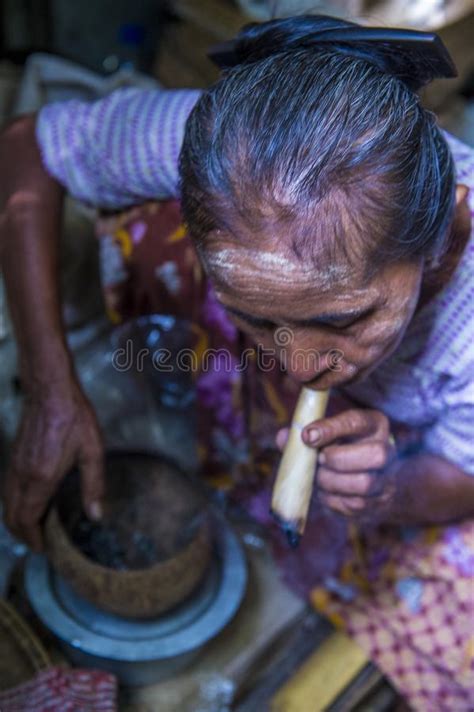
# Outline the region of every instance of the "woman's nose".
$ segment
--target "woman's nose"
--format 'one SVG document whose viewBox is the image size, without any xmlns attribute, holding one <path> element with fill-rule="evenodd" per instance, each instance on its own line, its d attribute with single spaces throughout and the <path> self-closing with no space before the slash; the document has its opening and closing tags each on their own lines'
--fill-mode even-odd
<svg viewBox="0 0 474 712">
<path fill-rule="evenodd" d="M 346 379 L 352 374 L 352 369 L 345 360 L 343 351 L 335 347 L 320 349 L 304 347 L 297 344 L 292 344 L 280 352 L 280 361 L 282 366 L 292 378 L 302 383 L 308 383 L 328 372 L 334 373 L 336 379 L 344 378 L 344 373 L 347 369 Z"/>
<path fill-rule="evenodd" d="M 289 358 L 288 363 L 282 363 L 283 366 L 288 374 L 294 379 L 303 384 L 308 383 L 320 376 L 329 369 L 322 365 L 320 361 L 308 357 L 306 360 L 301 359 L 297 356 L 296 360 L 291 357 Z"/>
<path fill-rule="evenodd" d="M 280 361 L 282 366 L 291 377 L 302 383 L 308 382 L 313 380 L 324 372 L 329 368 L 326 356 L 327 355 L 314 348 L 302 347 L 296 344 L 292 344 L 280 352 Z"/>
<path fill-rule="evenodd" d="M 309 341 L 307 332 L 301 332 L 285 327 L 280 327 L 273 334 L 274 344 L 277 348 L 278 358 L 283 369 L 293 378 L 302 383 L 308 383 L 321 376 L 328 371 L 342 372 L 345 366 L 343 350 L 337 348 L 335 344 L 323 335 L 315 342 L 314 338 Z"/>
<path fill-rule="evenodd" d="M 294 379 L 303 384 L 310 384 L 318 379 L 320 383 L 322 378 L 325 384 L 324 388 L 335 387 L 341 385 L 350 380 L 355 376 L 357 369 L 354 365 L 345 361 L 343 353 L 337 350 L 333 350 L 320 355 L 318 359 L 311 360 L 311 357 L 305 361 L 299 359 L 299 355 L 295 358 L 289 357 L 288 364 L 283 364 L 288 374 Z"/>
</svg>

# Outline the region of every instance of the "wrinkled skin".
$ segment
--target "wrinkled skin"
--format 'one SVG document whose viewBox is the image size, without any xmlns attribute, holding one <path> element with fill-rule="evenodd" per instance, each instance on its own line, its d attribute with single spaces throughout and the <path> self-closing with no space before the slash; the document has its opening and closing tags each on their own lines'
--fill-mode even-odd
<svg viewBox="0 0 474 712">
<path fill-rule="evenodd" d="M 58 279 L 59 269 L 59 249 L 63 192 L 61 187 L 45 170 L 36 140 L 36 116 L 26 114 L 8 125 L 0 135 L 0 163 L 5 167 L 0 182 L 0 259 L 9 307 L 18 349 L 18 365 L 23 397 L 23 411 L 9 466 L 2 484 L 7 524 L 13 533 L 38 551 L 43 545 L 42 528 L 44 514 L 61 480 L 74 464 L 80 469 L 82 499 L 85 510 L 91 518 L 100 518 L 102 497 L 104 490 L 103 449 L 99 428 L 94 413 L 78 382 L 64 334 Z"/>
<path fill-rule="evenodd" d="M 34 550 L 41 550 L 43 543 L 41 530 L 38 525 L 49 501 L 65 473 L 75 465 L 79 467 L 81 479 L 81 491 L 84 509 L 93 520 L 102 516 L 99 503 L 104 493 L 104 484 L 102 476 L 103 458 L 101 437 L 94 412 L 78 386 L 69 384 L 26 397 L 21 422 L 12 453 L 5 483 L 6 523 L 14 534 L 26 540 Z"/>
<path fill-rule="evenodd" d="M 237 246 L 233 237 L 220 231 L 210 235 L 202 257 L 207 270 L 215 282 L 218 299 L 233 315 L 238 326 L 265 349 L 273 349 L 292 377 L 311 388 L 323 390 L 361 380 L 396 350 L 418 306 L 423 300 L 424 261 L 420 259 L 390 264 L 379 269 L 371 279 L 364 279 L 363 268 L 340 265 L 331 273 L 303 264 L 285 250 L 285 236 L 274 232 L 270 239 L 260 238 L 258 252 L 248 242 Z M 399 518 L 405 507 L 403 474 L 399 465 L 387 415 L 377 410 L 348 408 L 339 413 L 310 424 L 302 431 L 302 439 L 308 446 L 319 448 L 320 454 L 316 482 L 320 498 L 329 508 L 344 515 L 385 519 Z M 469 220 L 466 224 L 466 188 L 457 191 L 458 208 L 451 231 L 458 231 L 461 221 L 458 261 L 469 235 Z M 320 359 L 311 363 L 291 358 L 295 351 L 318 352 Z M 441 473 L 453 468 L 450 463 L 425 462 L 435 473 L 439 464 Z M 287 437 L 287 430 L 278 434 L 277 443 L 282 449 Z M 336 370 L 329 356 L 335 349 L 340 355 Z M 462 482 L 460 492 L 471 488 L 471 483 L 465 483 L 466 475 L 459 471 Z M 285 330 L 285 346 L 280 341 L 280 328 Z M 452 269 L 443 276 L 448 280 Z"/>
</svg>

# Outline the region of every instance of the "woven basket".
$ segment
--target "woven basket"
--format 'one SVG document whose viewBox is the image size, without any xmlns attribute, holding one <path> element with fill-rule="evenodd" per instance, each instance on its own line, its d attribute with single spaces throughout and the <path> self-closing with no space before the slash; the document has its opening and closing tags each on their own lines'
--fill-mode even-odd
<svg viewBox="0 0 474 712">
<path fill-rule="evenodd" d="M 70 528 L 82 511 L 80 492 L 80 480 L 77 472 L 71 473 L 63 482 L 45 523 L 45 550 L 51 565 L 68 583 L 79 596 L 106 611 L 129 618 L 150 618 L 158 616 L 185 600 L 196 588 L 204 577 L 211 559 L 212 549 L 211 524 L 200 493 L 175 466 L 162 458 L 141 453 L 119 452 L 108 454 L 106 462 L 107 493 L 104 501 L 105 521 L 112 522 L 123 517 L 126 506 L 134 507 L 134 515 L 145 533 L 155 542 L 168 542 L 170 547 L 163 559 L 146 568 L 119 570 L 97 563 L 83 553 L 70 537 Z M 180 543 L 179 534 L 186 531 L 185 542 Z"/>
</svg>

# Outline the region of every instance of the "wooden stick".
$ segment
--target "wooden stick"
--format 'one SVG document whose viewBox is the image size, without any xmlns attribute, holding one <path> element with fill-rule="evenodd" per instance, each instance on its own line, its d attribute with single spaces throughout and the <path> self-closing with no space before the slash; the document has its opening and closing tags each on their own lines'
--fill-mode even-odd
<svg viewBox="0 0 474 712">
<path fill-rule="evenodd" d="M 280 464 L 274 486 L 271 507 L 271 511 L 285 532 L 291 546 L 297 546 L 305 528 L 313 488 L 313 484 L 317 462 L 318 450 L 304 444 L 301 438 L 302 429 L 311 422 L 324 417 L 330 391 L 316 391 L 303 387 L 297 402 L 288 438 Z"/>
</svg>

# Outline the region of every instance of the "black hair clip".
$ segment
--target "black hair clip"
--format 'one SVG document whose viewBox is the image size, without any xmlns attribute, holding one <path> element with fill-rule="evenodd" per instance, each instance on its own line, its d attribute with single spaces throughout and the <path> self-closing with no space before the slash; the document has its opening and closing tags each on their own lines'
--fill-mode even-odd
<svg viewBox="0 0 474 712">
<path fill-rule="evenodd" d="M 439 36 L 434 33 L 405 29 L 394 29 L 354 26 L 322 29 L 310 34 L 311 44 L 327 42 L 335 43 L 370 42 L 384 43 L 392 48 L 410 56 L 415 61 L 422 61 L 430 66 L 430 73 L 433 78 L 451 78 L 457 76 L 457 70 L 449 53 Z M 208 56 L 219 68 L 223 69 L 238 65 L 242 61 L 238 54 L 239 37 L 217 45 L 209 49 Z"/>
<path fill-rule="evenodd" d="M 212 46 L 207 52 L 208 58 L 220 69 L 230 68 L 239 64 L 240 63 L 236 53 L 236 49 L 238 42 L 237 38 L 231 40 L 225 41 Z"/>
</svg>

